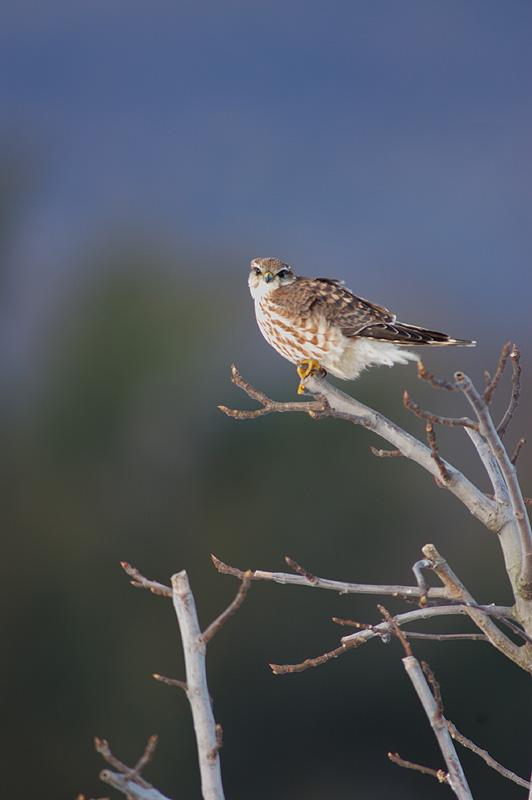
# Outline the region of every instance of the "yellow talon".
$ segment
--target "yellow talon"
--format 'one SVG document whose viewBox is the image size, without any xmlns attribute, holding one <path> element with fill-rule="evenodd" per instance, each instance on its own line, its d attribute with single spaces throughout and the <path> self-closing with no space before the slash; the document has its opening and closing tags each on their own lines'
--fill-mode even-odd
<svg viewBox="0 0 532 800">
<path fill-rule="evenodd" d="M 300 383 L 298 389 L 298 394 L 305 394 L 305 387 L 303 383 L 305 379 L 313 374 L 318 372 L 322 375 L 326 375 L 325 371 L 315 359 L 304 359 L 297 363 L 297 372 L 301 382 Z"/>
</svg>

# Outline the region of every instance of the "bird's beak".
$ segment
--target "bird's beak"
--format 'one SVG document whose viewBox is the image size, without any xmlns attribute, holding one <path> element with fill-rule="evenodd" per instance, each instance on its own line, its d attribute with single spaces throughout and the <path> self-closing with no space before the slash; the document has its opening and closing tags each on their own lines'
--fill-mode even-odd
<svg viewBox="0 0 532 800">
<path fill-rule="evenodd" d="M 269 283 L 273 281 L 274 279 L 274 277 L 272 273 L 270 272 L 265 272 L 264 275 L 264 279 L 266 283 Z"/>
</svg>

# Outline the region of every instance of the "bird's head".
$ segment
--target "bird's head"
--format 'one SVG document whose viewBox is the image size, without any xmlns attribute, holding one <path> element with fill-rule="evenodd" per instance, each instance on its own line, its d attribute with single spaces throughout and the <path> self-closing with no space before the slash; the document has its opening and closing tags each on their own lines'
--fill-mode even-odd
<svg viewBox="0 0 532 800">
<path fill-rule="evenodd" d="M 276 258 L 257 258 L 251 261 L 251 269 L 248 281 L 250 292 L 255 300 L 276 289 L 290 284 L 296 279 L 290 266 Z"/>
</svg>

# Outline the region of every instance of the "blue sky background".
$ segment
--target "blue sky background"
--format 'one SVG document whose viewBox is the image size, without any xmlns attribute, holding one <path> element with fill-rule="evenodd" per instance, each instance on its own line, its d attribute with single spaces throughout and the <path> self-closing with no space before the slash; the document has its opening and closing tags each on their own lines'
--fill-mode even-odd
<svg viewBox="0 0 532 800">
<path fill-rule="evenodd" d="M 532 176 L 530 165 L 531 69 L 531 5 L 522 1 L 426 0 L 336 2 L 137 2 L 21 2 L 4 4 L 0 29 L 1 128 L 7 171 L 30 184 L 9 239 L 4 300 L 15 324 L 29 326 L 53 304 L 58 289 L 78 279 L 92 245 L 118 231 L 130 230 L 196 254 L 190 274 L 202 270 L 242 288 L 249 258 L 270 253 L 290 262 L 297 272 L 342 277 L 355 292 L 388 306 L 401 296 L 399 315 L 418 316 L 411 321 L 445 327 L 447 315 L 459 323 L 458 335 L 475 336 L 468 314 L 488 316 L 496 343 L 522 333 L 530 311 Z M 454 306 L 431 322 L 432 313 L 415 311 L 428 296 Z"/>
</svg>

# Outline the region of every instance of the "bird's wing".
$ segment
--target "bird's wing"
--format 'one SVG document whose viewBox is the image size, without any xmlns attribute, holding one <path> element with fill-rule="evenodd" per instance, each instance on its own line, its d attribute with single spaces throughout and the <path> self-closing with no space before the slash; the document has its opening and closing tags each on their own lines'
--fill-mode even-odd
<svg viewBox="0 0 532 800">
<path fill-rule="evenodd" d="M 297 317 L 305 317 L 316 314 L 323 317 L 332 324 L 340 328 L 346 336 L 365 335 L 361 332 L 368 326 L 375 324 L 383 326 L 394 323 L 396 318 L 385 308 L 358 297 L 342 285 L 340 281 L 329 279 L 299 277 L 289 285 L 276 289 L 271 296 L 271 300 L 281 314 Z"/>
<path fill-rule="evenodd" d="M 444 333 L 398 322 L 396 316 L 383 307 L 370 302 L 355 295 L 338 280 L 300 277 L 288 285 L 275 290 L 270 297 L 280 314 L 292 318 L 306 318 L 312 315 L 320 316 L 339 329 L 348 338 L 363 337 L 400 345 L 461 345 L 470 346 L 476 343 L 471 340 L 454 339 Z"/>
</svg>

